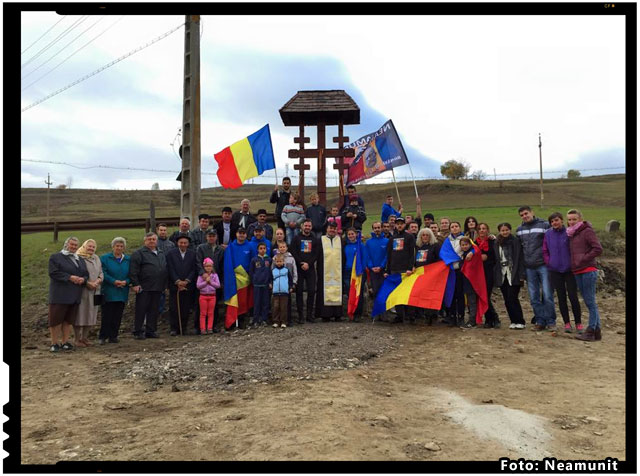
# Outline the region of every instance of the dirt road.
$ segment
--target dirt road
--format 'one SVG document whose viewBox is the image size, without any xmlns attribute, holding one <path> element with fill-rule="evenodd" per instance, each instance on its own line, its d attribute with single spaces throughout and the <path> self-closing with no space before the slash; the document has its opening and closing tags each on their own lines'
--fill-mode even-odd
<svg viewBox="0 0 640 476">
<path fill-rule="evenodd" d="M 625 459 L 625 313 L 623 296 L 598 296 L 603 323 L 603 341 L 585 344 L 564 333 L 508 330 L 508 322 L 500 329 L 463 329 L 420 323 L 413 326 L 382 323 L 318 323 L 281 330 L 268 328 L 223 335 L 181 337 L 135 341 L 126 333 L 119 343 L 50 355 L 45 332 L 23 332 L 22 359 L 22 463 L 51 464 L 61 460 L 486 460 L 552 455 L 560 459 Z M 501 300 L 495 299 L 500 316 L 506 316 Z M 531 315 L 529 305 L 522 299 L 525 315 Z"/>
</svg>

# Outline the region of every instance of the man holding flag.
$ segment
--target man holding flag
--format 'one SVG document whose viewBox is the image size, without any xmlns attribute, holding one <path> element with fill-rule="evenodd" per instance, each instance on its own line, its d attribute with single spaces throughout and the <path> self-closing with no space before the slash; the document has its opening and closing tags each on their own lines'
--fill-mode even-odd
<svg viewBox="0 0 640 476">
<path fill-rule="evenodd" d="M 224 298 L 227 305 L 225 320 L 225 329 L 229 331 L 234 322 L 239 322 L 240 327 L 244 329 L 246 326 L 246 317 L 253 305 L 253 294 L 249 276 L 249 271 L 251 259 L 255 256 L 253 249 L 246 239 L 247 236 L 245 228 L 239 228 L 236 233 L 237 238 L 229 244 L 224 253 Z"/>
<path fill-rule="evenodd" d="M 400 275 L 411 276 L 414 268 L 415 248 L 415 239 L 413 235 L 405 231 L 405 221 L 403 217 L 396 218 L 396 231 L 389 240 L 387 247 L 387 261 L 385 273 L 385 278 L 390 275 Z M 404 321 L 406 305 L 396 305 L 396 317 L 392 323 L 401 323 Z"/>
</svg>

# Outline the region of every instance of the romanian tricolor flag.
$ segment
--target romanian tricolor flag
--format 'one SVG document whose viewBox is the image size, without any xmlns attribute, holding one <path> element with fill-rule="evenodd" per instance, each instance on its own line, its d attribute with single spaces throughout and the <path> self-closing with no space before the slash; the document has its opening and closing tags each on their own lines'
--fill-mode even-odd
<svg viewBox="0 0 640 476">
<path fill-rule="evenodd" d="M 218 164 L 217 176 L 222 187 L 235 189 L 241 187 L 246 180 L 259 176 L 266 170 L 275 169 L 275 162 L 268 123 L 263 128 L 217 153 L 214 157 Z"/>
<path fill-rule="evenodd" d="M 449 266 L 443 261 L 436 262 L 419 268 L 409 276 L 405 275 L 393 274 L 386 278 L 377 295 L 372 312 L 374 317 L 397 305 L 408 305 L 423 308 L 439 310 L 441 307 L 450 271 Z"/>
<path fill-rule="evenodd" d="M 473 289 L 477 296 L 476 303 L 476 314 L 475 318 L 477 326 L 482 324 L 482 318 L 488 309 L 488 301 L 487 290 L 481 251 L 477 245 L 473 244 L 473 258 L 469 261 L 465 260 L 462 266 L 461 271 L 471 284 Z"/>
<path fill-rule="evenodd" d="M 242 265 L 237 263 L 238 259 L 234 259 L 235 241 L 226 248 L 224 255 L 224 300 L 227 305 L 225 319 L 225 328 L 230 328 L 237 319 L 239 315 L 246 313 L 253 307 L 253 295 L 248 272 Z"/>
<path fill-rule="evenodd" d="M 347 313 L 350 319 L 353 320 L 354 314 L 358 306 L 361 295 L 362 278 L 365 268 L 364 262 L 362 241 L 360 232 L 358 232 L 356 243 L 356 250 L 353 262 L 351 275 L 347 309 Z"/>
</svg>

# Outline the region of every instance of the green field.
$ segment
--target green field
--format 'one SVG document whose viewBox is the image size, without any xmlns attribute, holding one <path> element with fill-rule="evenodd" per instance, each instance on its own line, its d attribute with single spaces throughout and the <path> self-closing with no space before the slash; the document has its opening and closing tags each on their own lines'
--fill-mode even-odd
<svg viewBox="0 0 640 476">
<path fill-rule="evenodd" d="M 515 228 L 521 223 L 516 209 L 523 204 L 529 204 L 537 215 L 544 219 L 555 210 L 564 213 L 570 208 L 579 208 L 597 231 L 603 231 L 607 221 L 613 219 L 620 220 L 623 234 L 626 228 L 625 197 L 625 175 L 591 177 L 575 180 L 549 180 L 545 185 L 545 208 L 539 210 L 539 185 L 534 181 L 431 181 L 419 182 L 418 189 L 421 195 L 423 213 L 432 212 L 436 218 L 447 216 L 462 223 L 466 216 L 475 216 L 479 221 L 488 222 L 493 232 L 498 223 L 507 221 Z M 52 220 L 92 219 L 113 217 L 128 218 L 140 218 L 148 215 L 148 205 L 153 193 L 157 217 L 179 215 L 179 191 L 51 190 Z M 143 229 L 60 231 L 60 243 L 52 243 L 53 232 L 25 234 L 21 235 L 21 294 L 22 304 L 46 303 L 48 288 L 47 262 L 50 254 L 59 250 L 66 236 L 77 236 L 81 242 L 89 238 L 97 240 L 99 255 L 110 251 L 110 242 L 116 236 L 124 236 L 128 241 L 127 253 L 142 245 Z M 249 185 L 237 190 L 205 189 L 202 194 L 203 209 L 213 214 L 226 205 L 239 209 L 239 201 L 246 196 L 252 201 L 252 211 L 263 207 L 272 212 L 274 205 L 267 203 L 273 186 Z M 380 208 L 386 194 L 396 192 L 393 183 L 358 186 L 358 191 L 365 201 L 368 215 L 364 230 L 369 233 L 371 223 L 380 218 Z M 23 221 L 44 221 L 46 210 L 46 189 L 22 189 Z M 400 183 L 399 187 L 406 214 L 415 214 L 415 198 L 412 183 Z M 327 191 L 330 198 L 338 194 L 334 188 Z M 308 186 L 307 193 L 314 189 Z"/>
</svg>

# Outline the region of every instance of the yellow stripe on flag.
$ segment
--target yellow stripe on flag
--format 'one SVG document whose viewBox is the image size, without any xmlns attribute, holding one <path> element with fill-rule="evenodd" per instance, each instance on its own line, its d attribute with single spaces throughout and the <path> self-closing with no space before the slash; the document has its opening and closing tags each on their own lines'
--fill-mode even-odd
<svg viewBox="0 0 640 476">
<path fill-rule="evenodd" d="M 235 269 L 236 281 L 238 291 L 239 290 L 249 286 L 250 282 L 250 278 L 248 274 L 244 268 L 239 264 Z"/>
<path fill-rule="evenodd" d="M 259 176 L 256 166 L 251 146 L 247 137 L 237 142 L 230 146 L 231 153 L 232 153 L 240 181 L 243 182 L 251 178 Z"/>
<path fill-rule="evenodd" d="M 386 309 L 388 310 L 397 305 L 407 305 L 413 286 L 418 278 L 424 274 L 425 267 L 420 267 L 413 273 L 408 278 L 404 272 L 402 275 L 402 279 L 401 284 L 396 287 L 389 295 L 386 301 Z"/>
</svg>

